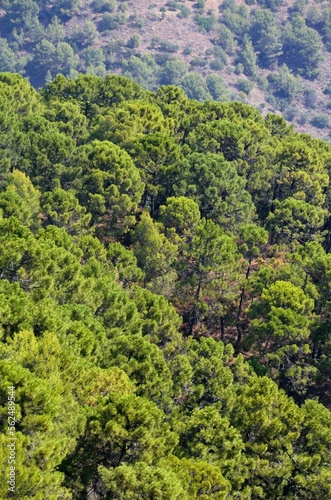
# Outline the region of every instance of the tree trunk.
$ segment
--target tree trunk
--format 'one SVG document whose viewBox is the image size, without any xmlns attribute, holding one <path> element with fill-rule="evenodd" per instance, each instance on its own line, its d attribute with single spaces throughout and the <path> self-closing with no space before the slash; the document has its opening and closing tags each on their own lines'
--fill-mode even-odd
<svg viewBox="0 0 331 500">
<path fill-rule="evenodd" d="M 224 341 L 225 334 L 224 323 L 224 318 L 222 315 L 220 318 L 220 326 L 221 336 L 221 340 Z"/>
<path fill-rule="evenodd" d="M 238 309 L 236 322 L 237 334 L 237 344 L 240 344 L 242 337 L 242 331 L 240 322 L 242 309 L 245 291 L 245 286 L 242 287 Z M 246 280 L 248 280 L 250 274 L 251 266 L 251 261 L 249 261 L 249 265 L 246 272 L 245 279 Z"/>
<path fill-rule="evenodd" d="M 202 279 L 201 273 L 200 273 L 197 290 L 196 291 L 194 297 L 194 305 L 191 316 L 189 326 L 189 335 L 192 335 L 193 333 L 193 329 L 196 323 L 197 319 L 197 306 L 196 304 L 199 298 L 200 292 L 201 291 Z"/>
</svg>

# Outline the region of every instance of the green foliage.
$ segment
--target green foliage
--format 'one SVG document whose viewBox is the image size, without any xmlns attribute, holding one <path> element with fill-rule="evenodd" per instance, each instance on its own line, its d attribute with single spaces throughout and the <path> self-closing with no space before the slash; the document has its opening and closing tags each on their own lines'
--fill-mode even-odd
<svg viewBox="0 0 331 500">
<path fill-rule="evenodd" d="M 114 11 L 117 7 L 117 4 L 116 0 L 94 0 L 92 4 L 94 10 L 99 13 L 106 12 L 110 12 Z"/>
<path fill-rule="evenodd" d="M 122 66 L 125 76 L 130 77 L 135 79 L 135 81 L 141 84 L 143 83 L 150 88 L 155 88 L 156 78 L 157 65 L 153 57 L 148 55 L 141 57 L 143 58 L 137 57 L 132 55 L 129 59 L 123 62 Z"/>
<path fill-rule="evenodd" d="M 315 108 L 317 99 L 316 92 L 312 90 L 308 89 L 307 88 L 304 92 L 304 97 L 305 105 L 310 108 Z"/>
<path fill-rule="evenodd" d="M 77 55 L 75 55 L 71 46 L 65 42 L 59 42 L 56 46 L 48 40 L 42 40 L 36 47 L 33 61 L 39 71 L 43 74 L 50 70 L 55 75 L 60 72 L 66 75 L 73 69 L 77 67 L 79 63 L 79 59 Z"/>
<path fill-rule="evenodd" d="M 110 470 L 103 468 L 100 469 L 100 475 L 105 485 L 105 489 L 112 498 L 121 499 L 130 499 L 140 498 L 144 496 L 148 498 L 163 498 L 166 500 L 179 500 L 187 497 L 179 479 L 175 474 L 165 468 L 150 466 L 143 462 L 138 462 L 134 465 L 129 466 L 125 464 Z"/>
<path fill-rule="evenodd" d="M 105 31 L 118 29 L 120 26 L 126 23 L 126 19 L 125 14 L 121 14 L 119 13 L 113 14 L 109 12 L 105 12 L 98 26 L 100 31 L 104 32 Z"/>
<path fill-rule="evenodd" d="M 41 339 L 37 339 L 31 331 L 23 331 L 14 337 L 13 341 L 6 345 L 2 344 L 1 383 L 2 402 L 7 394 L 7 386 L 15 385 L 15 398 L 16 414 L 20 421 L 20 429 L 17 433 L 16 476 L 17 485 L 16 492 L 21 497 L 32 495 L 39 497 L 46 494 L 51 498 L 61 495 L 65 498 L 70 498 L 70 492 L 61 485 L 63 478 L 63 474 L 55 470 L 67 454 L 74 450 L 76 440 L 83 433 L 85 420 L 83 413 L 73 396 L 64 374 L 60 368 L 63 361 L 63 355 L 60 344 L 55 335 L 49 333 Z M 2 495 L 7 496 L 7 483 L 5 491 L 2 487 Z M 70 409 L 70 418 L 64 414 Z M 2 459 L 1 468 L 7 468 Z M 25 451 L 28 447 L 30 451 L 27 457 Z M 6 436 L 3 432 L 1 438 L 2 442 Z"/>
<path fill-rule="evenodd" d="M 156 48 L 161 51 L 172 53 L 174 53 L 178 51 L 179 47 L 180 46 L 176 43 L 165 40 L 158 40 Z"/>
<path fill-rule="evenodd" d="M 310 78 L 315 78 L 318 74 L 318 65 L 322 58 L 321 54 L 322 42 L 318 33 L 314 30 L 307 27 L 303 18 L 299 16 L 296 16 L 290 25 L 288 25 L 283 35 L 283 48 L 287 65 L 295 70 L 299 73 Z"/>
<path fill-rule="evenodd" d="M 79 4 L 79 0 L 60 0 L 56 2 L 57 3 L 53 6 L 53 10 L 54 14 L 59 15 L 60 19 L 62 17 L 67 17 L 71 16 L 77 12 L 78 10 Z"/>
<path fill-rule="evenodd" d="M 198 0 L 195 5 L 196 7 L 197 8 L 203 10 L 205 7 L 205 0 Z"/>
<path fill-rule="evenodd" d="M 0 38 L 0 71 L 3 72 L 16 72 L 14 71 L 22 72 L 23 69 L 27 61 L 23 59 L 17 60 L 15 53 L 8 44 L 7 40 L 4 38 Z"/>
<path fill-rule="evenodd" d="M 266 82 L 258 87 L 263 95 L 259 95 L 261 110 L 267 104 L 275 111 L 282 110 L 288 120 L 295 120 L 297 114 L 285 107 L 298 95 L 293 81 L 284 69 L 284 64 L 295 74 L 312 79 L 323 73 L 315 89 L 327 78 L 324 67 L 321 63 L 323 49 L 328 50 L 331 30 L 331 9 L 325 4 L 306 8 L 305 3 L 300 0 L 292 6 L 283 5 L 281 0 L 252 0 L 243 5 L 231 0 L 225 0 L 219 8 L 220 17 L 211 9 L 205 9 L 205 0 L 190 5 L 182 1 L 169 1 L 166 6 L 159 8 L 163 18 L 156 11 L 156 4 L 151 4 L 148 11 L 137 14 L 134 4 L 113 0 L 95 0 L 83 3 L 78 0 L 60 0 L 54 3 L 48 0 L 26 0 L 22 2 L 2 0 L 0 51 L 0 70 L 26 74 L 36 88 L 49 84 L 59 73 L 79 80 L 79 71 L 104 78 L 109 71 L 120 73 L 148 89 L 155 91 L 160 85 L 179 84 L 189 97 L 200 101 L 211 100 L 230 100 L 237 93 L 239 100 L 252 102 L 257 96 L 251 94 L 240 78 L 226 77 L 232 91 L 231 95 L 221 88 L 221 83 L 207 83 L 206 79 L 220 77 L 218 72 L 224 70 L 228 73 L 243 74 L 255 81 L 267 78 L 269 70 L 269 89 Z M 147 37 L 146 33 L 139 32 L 146 21 L 162 21 L 168 8 L 183 22 L 181 33 L 186 40 L 184 50 L 172 30 L 167 35 Z M 197 51 L 191 39 L 190 18 L 192 13 L 198 30 L 202 33 L 203 49 Z M 327 105 L 323 98 L 317 104 L 320 114 Z M 194 48 L 196 55 L 190 60 L 186 57 Z M 312 119 L 301 119 L 302 127 Z M 304 97 L 305 106 L 310 107 L 309 101 Z M 192 72 L 188 72 L 186 64 L 190 64 Z M 119 34 L 114 38 L 111 33 L 115 31 Z M 177 51 L 178 59 L 171 57 Z M 125 26 L 125 36 L 120 36 Z"/>
<path fill-rule="evenodd" d="M 51 22 L 47 27 L 45 31 L 45 38 L 49 41 L 54 44 L 64 41 L 64 40 L 66 36 L 66 32 L 64 26 L 60 21 L 57 16 L 54 16 L 51 21 Z"/>
<path fill-rule="evenodd" d="M 165 63 L 164 67 L 161 72 L 160 79 L 160 83 L 166 85 L 178 85 L 181 80 L 187 72 L 187 67 L 184 63 L 179 60 L 170 60 Z"/>
<path fill-rule="evenodd" d="M 277 64 L 278 58 L 282 55 L 283 51 L 281 36 L 281 31 L 273 15 L 269 11 L 256 9 L 254 12 L 254 16 L 250 30 L 252 42 L 255 50 L 258 54 L 258 59 L 261 66 L 273 68 Z"/>
<path fill-rule="evenodd" d="M 243 190 L 243 180 L 238 176 L 233 168 L 232 163 L 224 161 L 221 156 L 213 153 L 192 153 L 183 163 L 181 170 L 187 173 L 182 184 L 182 194 L 193 198 L 198 203 L 202 216 L 213 220 L 222 226 L 234 228 L 238 223 L 248 219 L 253 213 L 254 209 L 248 193 Z M 196 134 L 192 133 L 192 143 L 196 137 Z M 203 148 L 208 147 L 203 144 Z M 225 148 L 225 140 L 223 144 Z"/>
<path fill-rule="evenodd" d="M 5 4 L 6 12 L 12 24 L 18 27 L 25 27 L 29 28 L 31 25 L 37 18 L 39 10 L 38 6 L 35 1 L 31 0 L 15 0 Z"/>
<path fill-rule="evenodd" d="M 318 115 L 314 116 L 312 120 L 311 119 L 311 124 L 316 127 L 320 129 L 322 129 L 328 126 L 329 124 L 329 116 L 324 114 L 320 114 L 322 115 Z"/>
<path fill-rule="evenodd" d="M 132 145 L 131 152 L 135 157 L 136 165 L 139 169 L 142 180 L 146 186 L 142 200 L 142 207 L 148 207 L 153 215 L 159 207 L 161 203 L 165 201 L 166 197 L 173 193 L 172 183 L 176 177 L 175 165 L 180 158 L 180 150 L 175 141 L 166 135 L 166 132 L 163 128 L 163 133 L 157 132 L 153 134 L 145 134 L 137 139 Z"/>
<path fill-rule="evenodd" d="M 250 95 L 249 94 L 254 86 L 254 83 L 251 81 L 247 79 L 238 79 L 238 84 L 237 82 L 238 88 L 238 89 L 248 95 Z"/>
<path fill-rule="evenodd" d="M 229 292 L 226 276 L 229 272 L 235 274 L 237 265 L 236 258 L 238 258 L 236 245 L 232 238 L 224 234 L 220 227 L 210 220 L 202 219 L 200 224 L 197 227 L 195 233 L 186 250 L 183 261 L 179 269 L 182 277 L 181 289 L 183 293 L 189 297 L 190 303 L 190 307 L 188 313 L 188 320 L 189 332 L 192 333 L 197 325 L 201 324 L 205 321 L 215 321 L 214 315 L 216 315 L 216 321 L 220 319 L 227 307 L 227 296 Z"/>
<path fill-rule="evenodd" d="M 273 12 L 277 12 L 277 11 L 282 5 L 283 4 L 283 0 L 257 0 L 257 3 L 273 11 Z"/>
<path fill-rule="evenodd" d="M 160 458 L 170 452 L 176 443 L 176 436 L 170 431 L 169 426 L 165 421 L 163 412 L 153 403 L 145 399 L 132 395 L 122 395 L 112 394 L 107 398 L 103 398 L 87 423 L 84 449 L 78 449 L 70 458 L 70 464 L 74 471 L 75 475 L 80 475 L 80 479 L 85 487 L 96 487 L 99 479 L 98 474 L 98 466 L 119 467 L 125 464 L 134 464 L 142 461 L 149 465 L 153 463 L 153 456 L 156 452 Z M 81 455 L 86 457 L 85 461 L 81 462 Z M 109 473 L 104 475 L 105 479 L 111 477 Z"/>
<path fill-rule="evenodd" d="M 169 85 L 151 93 L 119 75 L 81 75 L 71 81 L 60 74 L 38 93 L 21 76 L 4 73 L 0 75 L 0 415 L 0 469 L 5 477 L 8 472 L 8 386 L 15 386 L 16 436 L 16 498 L 59 499 L 78 498 L 223 499 L 291 498 L 328 500 L 331 494 L 330 455 L 331 419 L 329 409 L 330 354 L 331 234 L 329 185 L 331 148 L 326 142 L 295 132 L 280 115 L 261 116 L 258 111 L 240 102 L 191 101 L 182 89 Z M 185 80 L 190 90 L 222 100 L 227 90 L 217 74 L 198 80 L 176 61 L 168 60 L 169 81 Z M 80 64 L 102 63 L 102 52 L 92 46 L 80 51 Z M 45 40 L 38 45 L 54 55 L 66 42 Z M 129 55 L 127 68 L 133 69 L 138 60 L 151 69 L 154 59 Z M 246 10 L 227 1 L 227 10 L 245 19 Z M 61 36 L 60 22 L 54 19 L 48 36 Z M 0 485 L 0 498 L 9 498 L 6 481 Z M 284 66 L 279 73 L 292 77 Z"/>
<path fill-rule="evenodd" d="M 271 231 L 274 236 L 276 242 L 285 242 L 289 244 L 298 239 L 302 243 L 317 237 L 317 234 L 324 224 L 324 210 L 309 204 L 304 201 L 289 197 L 283 201 L 276 200 L 272 211 L 269 215 L 267 220 Z"/>
<path fill-rule="evenodd" d="M 87 206 L 92 215 L 93 222 L 103 221 L 107 224 L 114 227 L 117 223 L 122 232 L 126 230 L 127 226 L 131 221 L 130 217 L 137 209 L 137 204 L 141 199 L 143 188 L 139 173 L 128 154 L 116 145 L 108 141 L 94 141 L 83 148 L 83 168 L 82 189 L 80 196 L 83 204 Z"/>
<path fill-rule="evenodd" d="M 215 26 L 217 20 L 215 15 L 213 11 L 210 15 L 206 16 L 205 16 L 198 14 L 196 15 L 195 20 L 199 27 L 200 31 L 209 33 Z"/>
<path fill-rule="evenodd" d="M 192 199 L 182 196 L 178 197 L 171 197 L 166 200 L 166 206 L 160 206 L 160 218 L 166 228 L 175 228 L 176 233 L 183 237 L 189 238 L 193 236 L 197 227 L 200 222 L 200 215 L 199 206 Z"/>
<path fill-rule="evenodd" d="M 255 77 L 257 72 L 257 68 L 256 57 L 252 43 L 245 34 L 243 41 L 243 46 L 238 59 L 239 63 L 242 64 L 245 75 L 249 77 Z"/>
<path fill-rule="evenodd" d="M 210 74 L 206 79 L 206 83 L 209 91 L 215 101 L 227 101 L 229 100 L 231 95 L 229 90 L 220 76 L 215 74 Z"/>
<path fill-rule="evenodd" d="M 73 192 L 67 191 L 60 188 L 56 188 L 51 192 L 45 192 L 41 203 L 44 215 L 47 219 L 46 224 L 50 224 L 59 227 L 64 227 L 69 234 L 78 234 L 87 230 L 91 218 L 91 214 L 86 214 L 86 209 L 80 205 L 76 197 Z"/>
<path fill-rule="evenodd" d="M 177 249 L 164 235 L 160 233 L 158 227 L 148 215 L 143 213 L 141 219 L 136 228 L 134 234 L 134 251 L 137 258 L 138 264 L 143 270 L 145 274 L 145 285 L 150 289 L 156 293 L 161 293 L 166 296 L 170 293 L 177 275 L 171 267 L 176 258 Z"/>
<path fill-rule="evenodd" d="M 139 47 L 141 40 L 140 36 L 136 33 L 134 33 L 127 43 L 127 46 L 130 48 L 135 48 Z"/>
<path fill-rule="evenodd" d="M 235 2 L 231 2 L 223 11 L 222 9 L 222 15 L 221 19 L 223 23 L 227 26 L 227 28 L 239 38 L 244 36 L 247 32 L 249 27 L 249 12 L 246 6 L 238 6 Z"/>
<path fill-rule="evenodd" d="M 184 19 L 188 18 L 191 14 L 191 10 L 185 5 L 179 5 L 179 11 L 180 11 L 177 15 L 178 18 L 181 19 L 185 18 Z"/>
<path fill-rule="evenodd" d="M 203 77 L 198 73 L 193 72 L 189 72 L 180 80 L 180 86 L 182 87 L 189 98 L 194 99 L 201 101 L 207 100 L 212 98 L 207 88 L 206 83 Z"/>
<path fill-rule="evenodd" d="M 284 64 L 280 68 L 278 73 L 270 73 L 267 78 L 268 80 L 270 89 L 275 96 L 276 97 L 284 100 L 289 103 L 293 100 L 296 95 L 298 88 L 297 82 L 295 78 L 291 73 L 288 67 Z"/>
<path fill-rule="evenodd" d="M 96 26 L 94 22 L 88 19 L 83 25 L 79 26 L 76 25 L 71 38 L 78 46 L 83 47 L 90 46 L 95 40 L 98 34 Z"/>
<path fill-rule="evenodd" d="M 190 64 L 190 65 L 194 67 L 199 66 L 197 67 L 202 67 L 206 66 L 207 62 L 204 58 L 198 58 L 200 57 L 191 59 Z"/>
<path fill-rule="evenodd" d="M 316 373 L 314 367 L 307 366 L 307 356 L 310 352 L 308 341 L 312 319 L 312 311 L 314 307 L 314 301 L 305 294 L 301 288 L 295 286 L 291 283 L 283 281 L 277 281 L 261 294 L 261 302 L 252 306 L 250 314 L 253 319 L 251 332 L 254 339 L 260 343 L 259 349 L 276 369 L 277 377 L 279 377 L 280 385 L 295 394 L 301 394 L 305 392 L 307 384 L 311 383 L 311 379 Z M 263 318 L 255 319 L 260 315 L 257 311 L 262 311 Z"/>
<path fill-rule="evenodd" d="M 87 47 L 87 48 L 81 51 L 80 57 L 84 62 L 85 68 L 91 73 L 93 72 L 89 69 L 92 68 L 98 68 L 105 67 L 104 62 L 105 64 L 105 56 L 103 50 L 100 48 Z"/>
<path fill-rule="evenodd" d="M 99 115 L 94 131 L 94 136 L 99 139 L 104 140 L 109 140 L 126 148 L 130 149 L 134 147 L 134 143 L 148 133 L 159 133 L 165 131 L 171 127 L 171 122 L 163 116 L 160 109 L 154 104 L 139 100 L 133 101 L 128 100 L 120 106 L 110 110 L 105 116 Z"/>
<path fill-rule="evenodd" d="M 14 216 L 28 227 L 38 227 L 38 217 L 40 210 L 40 193 L 33 185 L 29 178 L 23 173 L 18 170 L 15 170 L 6 177 L 5 187 L 0 194 L 0 210 L 1 208 L 3 218 Z"/>
<path fill-rule="evenodd" d="M 221 25 L 217 27 L 217 42 L 220 47 L 223 48 L 226 53 L 230 55 L 233 55 L 235 51 L 236 47 L 236 43 L 235 38 L 231 30 L 224 25 L 225 24 L 219 24 Z"/>
</svg>

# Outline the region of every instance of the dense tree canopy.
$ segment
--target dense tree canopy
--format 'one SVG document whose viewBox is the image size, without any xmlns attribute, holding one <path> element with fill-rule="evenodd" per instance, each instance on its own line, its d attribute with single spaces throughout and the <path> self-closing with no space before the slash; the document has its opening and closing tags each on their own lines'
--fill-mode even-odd
<svg viewBox="0 0 331 500">
<path fill-rule="evenodd" d="M 60 76 L 38 93 L 21 76 L 0 74 L 0 139 L 0 417 L 0 472 L 8 475 L 8 408 L 16 407 L 16 490 L 12 493 L 4 481 L 0 486 L 0 498 L 26 499 L 172 499 L 329 499 L 331 495 L 330 309 L 331 283 L 329 178 L 331 149 L 326 143 L 295 132 L 281 117 L 270 115 L 264 119 L 257 111 L 240 102 L 220 103 L 190 101 L 180 89 L 164 86 L 155 94 L 120 76 L 80 76 L 74 80 Z M 75 8 L 75 2 L 60 2 L 57 8 L 67 11 Z M 15 386 L 15 402 L 8 406 L 8 390 Z"/>
</svg>

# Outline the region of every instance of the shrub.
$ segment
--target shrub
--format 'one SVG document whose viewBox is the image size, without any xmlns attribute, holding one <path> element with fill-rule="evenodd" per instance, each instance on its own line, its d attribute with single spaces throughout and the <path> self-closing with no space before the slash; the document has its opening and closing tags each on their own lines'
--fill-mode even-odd
<svg viewBox="0 0 331 500">
<path fill-rule="evenodd" d="M 191 12 L 191 11 L 187 6 L 183 5 L 181 5 L 179 9 L 180 11 L 177 15 L 177 17 L 181 19 L 184 18 L 188 18 L 190 16 Z"/>
<path fill-rule="evenodd" d="M 207 100 L 212 100 L 212 97 L 207 88 L 205 80 L 201 74 L 191 72 L 193 73 L 187 73 L 181 81 L 180 86 L 182 87 L 189 98 L 198 100 L 202 101 Z"/>
<path fill-rule="evenodd" d="M 179 10 L 178 9 L 179 7 L 177 2 L 175 1 L 169 1 L 166 3 L 166 7 L 168 7 L 168 10 L 173 11 Z"/>
<path fill-rule="evenodd" d="M 278 73 L 270 73 L 267 78 L 269 83 L 269 87 L 275 97 L 283 99 L 290 103 L 296 95 L 298 88 L 298 84 L 296 79 L 291 73 L 286 65 L 282 65 L 284 66 L 280 67 Z"/>
<path fill-rule="evenodd" d="M 226 64 L 228 60 L 228 58 L 227 54 L 223 48 L 221 47 L 215 47 L 213 52 L 215 57 L 221 59 Z"/>
<path fill-rule="evenodd" d="M 300 115 L 298 119 L 298 123 L 301 125 L 305 125 L 307 122 L 308 121 L 307 114 L 304 113 Z"/>
<path fill-rule="evenodd" d="M 277 99 L 272 95 L 270 94 L 266 96 L 266 101 L 274 107 L 277 107 Z"/>
<path fill-rule="evenodd" d="M 99 12 L 97 13 L 111 12 L 115 11 L 117 7 L 117 4 L 116 0 L 94 0 L 92 3 L 92 7 L 94 11 Z"/>
<path fill-rule="evenodd" d="M 81 47 L 85 47 L 91 45 L 94 41 L 98 34 L 96 26 L 91 20 L 87 20 L 82 26 L 75 25 L 73 30 L 72 41 Z"/>
<path fill-rule="evenodd" d="M 215 59 L 210 65 L 210 67 L 215 70 L 220 70 L 224 68 L 228 61 L 227 55 L 224 50 L 220 47 L 215 47 L 214 52 Z"/>
<path fill-rule="evenodd" d="M 193 58 L 190 62 L 190 65 L 194 67 L 199 66 L 197 67 L 202 67 L 206 66 L 207 62 L 206 60 L 202 58 L 196 57 L 197 58 Z"/>
<path fill-rule="evenodd" d="M 300 74 L 308 78 L 315 78 L 319 72 L 319 64 L 322 58 L 321 50 L 323 46 L 321 38 L 317 31 L 307 26 L 304 19 L 297 15 L 285 28 L 283 35 L 283 49 L 285 60 L 290 67 Z"/>
<path fill-rule="evenodd" d="M 106 58 L 106 57 L 102 49 L 102 48 L 93 46 L 95 47 L 89 47 L 85 49 L 80 52 L 80 59 L 84 62 L 84 66 L 85 68 L 90 67 L 100 67 L 104 65 Z"/>
<path fill-rule="evenodd" d="M 298 111 L 296 107 L 294 106 L 290 106 L 286 108 L 284 113 L 285 119 L 289 121 L 293 121 L 296 116 Z"/>
<path fill-rule="evenodd" d="M 170 59 L 164 64 L 160 73 L 159 82 L 163 85 L 178 85 L 187 72 L 187 67 L 185 63 L 179 60 L 174 59 Z"/>
<path fill-rule="evenodd" d="M 195 3 L 195 7 L 202 10 L 205 8 L 205 0 L 199 0 Z"/>
<path fill-rule="evenodd" d="M 183 54 L 186 55 L 190 55 L 192 53 L 193 49 L 191 46 L 185 46 L 184 51 L 183 49 Z"/>
<path fill-rule="evenodd" d="M 214 70 L 214 71 L 218 71 L 224 69 L 225 65 L 223 61 L 222 60 L 217 58 L 210 62 L 210 68 Z"/>
<path fill-rule="evenodd" d="M 217 21 L 216 17 L 214 13 L 212 13 L 212 14 L 208 16 L 204 16 L 200 15 L 201 14 L 196 15 L 195 20 L 199 27 L 200 31 L 209 33 L 214 27 Z"/>
<path fill-rule="evenodd" d="M 321 129 L 325 128 L 327 127 L 329 123 L 329 119 L 328 115 L 322 114 L 321 114 L 313 117 L 310 123 L 315 127 Z"/>
<path fill-rule="evenodd" d="M 174 57 L 169 53 L 158 53 L 154 55 L 154 58 L 157 64 L 163 67 L 168 61 L 170 61 L 174 60 Z"/>
<path fill-rule="evenodd" d="M 243 64 L 239 63 L 237 64 L 236 64 L 234 72 L 235 72 L 235 74 L 239 75 L 243 73 L 244 72 L 244 68 Z"/>
<path fill-rule="evenodd" d="M 135 48 L 139 47 L 141 40 L 140 36 L 136 33 L 135 32 L 129 40 L 128 39 L 127 46 L 130 48 Z"/>
<path fill-rule="evenodd" d="M 237 86 L 240 91 L 245 93 L 248 96 L 254 86 L 254 83 L 248 79 L 240 78 L 237 82 Z"/>
<path fill-rule="evenodd" d="M 257 0 L 257 3 L 263 7 L 267 8 L 273 11 L 273 12 L 277 12 L 278 8 L 279 9 L 283 2 L 283 0 Z"/>
<path fill-rule="evenodd" d="M 219 101 L 226 101 L 231 99 L 231 95 L 229 89 L 220 76 L 215 74 L 210 74 L 206 79 L 207 88 L 214 100 Z"/>
<path fill-rule="evenodd" d="M 119 12 L 123 12 L 123 13 L 127 11 L 128 10 L 128 6 L 126 2 L 123 2 L 118 5 L 118 10 Z"/>
<path fill-rule="evenodd" d="M 172 53 L 177 52 L 179 48 L 178 44 L 164 40 L 160 40 L 158 44 L 158 50 L 159 50 Z"/>
<path fill-rule="evenodd" d="M 129 20 L 132 26 L 137 28 L 140 29 L 144 27 L 144 19 L 138 15 L 136 13 L 135 15 L 131 15 L 129 18 Z"/>
<path fill-rule="evenodd" d="M 260 90 L 265 91 L 267 90 L 268 86 L 268 81 L 264 76 L 260 75 L 256 77 L 256 82 Z"/>
<path fill-rule="evenodd" d="M 236 42 L 233 34 L 229 28 L 228 28 L 223 24 L 221 24 L 217 29 L 217 38 L 216 42 L 227 54 L 232 55 L 235 53 L 237 43 Z"/>
<path fill-rule="evenodd" d="M 306 89 L 303 94 L 304 96 L 304 102 L 307 107 L 311 108 L 315 108 L 317 99 L 317 96 L 315 91 L 311 89 Z"/>
<path fill-rule="evenodd" d="M 99 24 L 99 29 L 102 31 L 113 30 L 119 28 L 119 26 L 125 24 L 126 20 L 125 14 L 117 14 L 105 13 L 102 19 Z"/>
</svg>

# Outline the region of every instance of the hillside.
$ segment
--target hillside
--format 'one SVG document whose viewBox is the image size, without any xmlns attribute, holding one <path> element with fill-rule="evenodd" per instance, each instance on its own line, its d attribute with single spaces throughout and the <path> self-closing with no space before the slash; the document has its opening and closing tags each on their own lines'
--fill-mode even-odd
<svg viewBox="0 0 331 500">
<path fill-rule="evenodd" d="M 38 92 L 18 74 L 2 73 L 0 79 L 0 442 L 1 499 L 94 500 L 183 500 L 330 499 L 331 495 L 331 316 L 331 200 L 330 196 L 331 146 L 306 134 L 299 134 L 280 117 L 269 113 L 264 119 L 256 109 L 240 102 L 200 102 L 187 98 L 180 88 L 164 85 L 156 94 L 119 75 L 98 76 L 82 75 L 72 80 L 60 75 Z"/>
<path fill-rule="evenodd" d="M 231 98 L 252 104 L 265 115 L 271 111 L 280 113 L 300 131 L 328 140 L 330 133 L 331 56 L 330 51 L 331 9 L 328 2 L 280 0 L 223 0 L 174 1 L 156 0 L 152 2 L 139 0 L 124 2 L 120 0 L 63 0 L 55 2 L 44 0 L 1 0 L 0 5 L 0 38 L 1 71 L 17 71 L 27 76 L 37 88 L 60 72 L 73 77 L 80 71 L 103 76 L 108 72 L 117 72 L 133 78 L 139 83 L 153 90 L 164 84 L 179 84 L 190 98 L 201 100 L 214 99 L 223 101 Z"/>
</svg>

